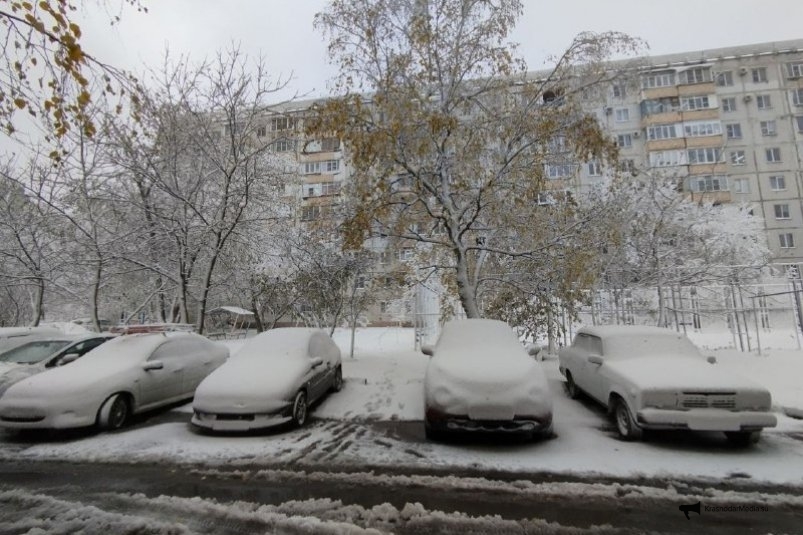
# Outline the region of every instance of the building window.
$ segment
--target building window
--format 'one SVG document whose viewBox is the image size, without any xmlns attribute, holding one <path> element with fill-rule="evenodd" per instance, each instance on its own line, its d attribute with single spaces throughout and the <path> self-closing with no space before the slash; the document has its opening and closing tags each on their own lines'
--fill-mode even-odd
<svg viewBox="0 0 803 535">
<path fill-rule="evenodd" d="M 766 158 L 767 162 L 772 163 L 777 163 L 781 162 L 781 153 L 780 148 L 769 148 L 765 150 Z"/>
<path fill-rule="evenodd" d="M 794 242 L 793 233 L 785 233 L 779 235 L 780 248 L 795 248 Z"/>
<path fill-rule="evenodd" d="M 775 204 L 774 209 L 775 219 L 790 219 L 790 213 L 788 204 Z"/>
<path fill-rule="evenodd" d="M 688 69 L 679 73 L 679 80 L 681 84 L 693 84 L 709 82 L 711 81 L 711 73 L 710 68 L 704 67 L 698 67 L 696 68 Z"/>
<path fill-rule="evenodd" d="M 736 97 L 729 97 L 721 99 L 722 111 L 725 112 L 731 112 L 736 111 L 737 107 L 736 106 Z"/>
<path fill-rule="evenodd" d="M 662 125 L 652 126 L 647 128 L 647 133 L 648 139 L 652 140 L 669 139 L 678 137 L 677 132 L 676 125 L 671 124 L 669 125 Z"/>
<path fill-rule="evenodd" d="M 628 148 L 632 146 L 632 138 L 631 134 L 621 134 L 617 136 L 617 145 L 621 148 Z"/>
<path fill-rule="evenodd" d="M 767 69 L 764 67 L 752 68 L 752 81 L 755 83 L 763 83 L 768 81 L 767 74 Z"/>
<path fill-rule="evenodd" d="M 803 116 L 796 116 L 795 118 L 796 128 L 797 126 L 797 131 L 803 133 Z"/>
<path fill-rule="evenodd" d="M 390 261 L 390 252 L 388 251 L 383 251 L 381 252 L 380 253 L 380 257 L 379 261 L 381 265 L 387 265 Z"/>
<path fill-rule="evenodd" d="M 572 164 L 546 164 L 546 174 L 549 179 L 558 179 L 570 177 L 574 175 L 575 170 L 575 166 Z"/>
<path fill-rule="evenodd" d="M 358 275 L 355 280 L 355 289 L 363 289 L 365 288 L 366 280 L 365 275 Z"/>
<path fill-rule="evenodd" d="M 684 124 L 684 132 L 686 137 L 698 137 L 716 135 L 722 134 L 721 125 L 718 121 L 716 122 L 690 122 Z"/>
<path fill-rule="evenodd" d="M 758 110 L 770 109 L 772 108 L 770 95 L 756 95 L 756 102 Z"/>
<path fill-rule="evenodd" d="M 340 146 L 340 139 L 333 137 L 331 138 L 324 138 L 321 142 L 321 152 L 334 152 L 339 150 Z"/>
<path fill-rule="evenodd" d="M 777 133 L 776 127 L 776 123 L 773 119 L 768 121 L 760 121 L 760 127 L 762 136 L 775 136 Z"/>
<path fill-rule="evenodd" d="M 803 62 L 794 62 L 792 63 L 787 63 L 786 65 L 788 78 L 798 78 L 803 76 Z"/>
<path fill-rule="evenodd" d="M 321 216 L 321 207 L 316 205 L 311 206 L 306 206 L 302 207 L 301 218 L 302 221 L 311 221 L 317 219 Z"/>
<path fill-rule="evenodd" d="M 689 179 L 690 189 L 694 192 L 707 192 L 724 191 L 728 189 L 727 182 L 727 178 L 723 176 L 717 176 L 707 175 L 705 176 L 693 177 Z"/>
<path fill-rule="evenodd" d="M 328 160 L 323 162 L 325 171 L 328 173 L 333 173 L 339 171 L 340 167 L 340 160 Z"/>
<path fill-rule="evenodd" d="M 612 88 L 613 96 L 616 98 L 623 98 L 627 96 L 626 87 L 624 84 L 614 84 Z"/>
<path fill-rule="evenodd" d="M 724 71 L 726 72 L 721 72 L 717 74 L 715 79 L 716 85 L 721 87 L 728 86 L 734 86 L 732 71 Z"/>
<path fill-rule="evenodd" d="M 733 180 L 733 189 L 734 193 L 741 194 L 745 194 L 750 192 L 749 179 L 745 178 L 737 178 Z"/>
<path fill-rule="evenodd" d="M 620 160 L 618 165 L 620 172 L 628 172 L 634 175 L 637 173 L 635 162 L 633 159 L 623 159 L 625 160 Z"/>
<path fill-rule="evenodd" d="M 285 117 L 272 118 L 270 124 L 270 131 L 280 131 L 287 130 L 291 129 L 295 127 L 295 122 L 292 118 Z"/>
<path fill-rule="evenodd" d="M 706 109 L 710 108 L 709 96 L 695 96 L 693 97 L 685 97 L 681 98 L 681 109 L 685 111 L 689 111 L 702 109 Z"/>
<path fill-rule="evenodd" d="M 259 137 L 265 137 L 267 134 L 267 128 L 264 126 L 259 126 L 256 131 L 256 135 Z"/>
<path fill-rule="evenodd" d="M 661 87 L 666 87 L 674 85 L 674 72 L 664 72 L 662 73 L 654 73 L 641 77 L 642 88 L 645 89 Z"/>
<path fill-rule="evenodd" d="M 327 196 L 336 195 L 340 193 L 341 187 L 341 182 L 329 182 L 327 183 L 323 183 L 321 189 L 321 195 Z"/>
<path fill-rule="evenodd" d="M 398 260 L 403 261 L 410 260 L 413 258 L 414 250 L 413 248 L 403 248 L 398 251 Z"/>
<path fill-rule="evenodd" d="M 691 149 L 687 150 L 688 160 L 689 164 L 707 164 L 720 162 L 721 150 L 717 148 L 700 148 L 696 149 Z"/>
<path fill-rule="evenodd" d="M 736 151 L 731 151 L 729 155 L 731 164 L 737 166 L 745 165 L 746 161 L 745 152 L 744 150 L 734 150 Z"/>
<path fill-rule="evenodd" d="M 671 150 L 673 151 L 665 151 L 649 152 L 649 162 L 651 167 L 666 167 L 682 165 L 686 165 L 685 151 Z"/>
<path fill-rule="evenodd" d="M 726 136 L 729 139 L 738 139 L 742 138 L 742 132 L 740 123 L 725 124 Z"/>
<path fill-rule="evenodd" d="M 801 89 L 796 89 L 791 91 L 793 104 L 796 106 L 803 106 L 803 88 L 799 88 Z"/>
<path fill-rule="evenodd" d="M 630 120 L 629 113 L 629 108 L 616 108 L 615 111 L 615 122 L 627 122 Z"/>
<path fill-rule="evenodd" d="M 272 145 L 273 150 L 276 152 L 289 152 L 295 150 L 295 141 L 286 139 L 280 139 L 275 141 Z"/>
<path fill-rule="evenodd" d="M 599 161 L 593 160 L 588 163 L 588 172 L 589 176 L 602 176 L 602 167 Z"/>
<path fill-rule="evenodd" d="M 321 166 L 320 162 L 305 162 L 303 165 L 303 174 L 321 174 Z"/>
<path fill-rule="evenodd" d="M 770 176 L 769 180 L 772 191 L 785 191 L 786 187 L 785 176 L 781 175 L 774 176 Z"/>
</svg>

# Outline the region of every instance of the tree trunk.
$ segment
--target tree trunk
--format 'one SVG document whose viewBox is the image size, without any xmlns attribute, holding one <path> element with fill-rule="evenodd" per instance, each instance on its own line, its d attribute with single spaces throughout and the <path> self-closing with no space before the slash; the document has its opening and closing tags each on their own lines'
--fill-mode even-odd
<svg viewBox="0 0 803 535">
<path fill-rule="evenodd" d="M 101 332 L 101 328 L 98 316 L 99 289 L 102 272 L 102 261 L 98 259 L 96 266 L 92 288 L 91 303 L 91 309 L 90 311 L 92 324 L 97 332 Z"/>
<path fill-rule="evenodd" d="M 253 295 L 251 299 L 251 304 L 252 310 L 254 314 L 254 319 L 256 324 L 257 334 L 265 331 L 260 312 L 260 310 L 256 299 Z"/>
<path fill-rule="evenodd" d="M 43 301 L 45 289 L 44 278 L 38 277 L 36 280 L 36 290 L 33 305 L 33 315 L 32 326 L 38 326 L 43 316 Z"/>
<path fill-rule="evenodd" d="M 466 253 L 462 250 L 456 247 L 455 251 L 457 263 L 456 272 L 456 278 L 458 294 L 465 313 L 467 318 L 480 318 L 481 316 L 477 302 L 476 297 L 475 287 L 469 279 L 467 260 Z"/>
</svg>

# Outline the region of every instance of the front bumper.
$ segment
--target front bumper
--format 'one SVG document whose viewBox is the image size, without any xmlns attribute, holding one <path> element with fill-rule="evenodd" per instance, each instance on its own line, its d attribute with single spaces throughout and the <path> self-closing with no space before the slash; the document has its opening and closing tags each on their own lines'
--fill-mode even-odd
<svg viewBox="0 0 803 535">
<path fill-rule="evenodd" d="M 191 421 L 192 424 L 198 427 L 214 431 L 227 432 L 242 432 L 269 428 L 284 424 L 292 420 L 289 409 L 287 409 L 277 414 L 252 414 L 210 413 L 208 412 L 194 411 Z"/>
<path fill-rule="evenodd" d="M 510 419 L 473 419 L 466 415 L 459 415 L 445 414 L 431 409 L 426 411 L 426 425 L 434 430 L 452 432 L 481 433 L 522 434 L 527 434 L 543 432 L 550 430 L 552 423 L 552 415 L 538 417 L 526 416 L 515 416 Z"/>
<path fill-rule="evenodd" d="M 73 410 L 56 410 L 40 406 L 16 404 L 4 404 L 0 409 L 0 427 L 12 429 L 64 429 L 84 427 L 94 425 L 96 415 Z"/>
<path fill-rule="evenodd" d="M 648 408 L 637 411 L 636 421 L 640 427 L 648 429 L 688 429 L 702 431 L 754 431 L 777 425 L 777 419 L 774 414 L 763 411 L 734 411 L 723 409 L 694 409 L 683 411 Z"/>
</svg>

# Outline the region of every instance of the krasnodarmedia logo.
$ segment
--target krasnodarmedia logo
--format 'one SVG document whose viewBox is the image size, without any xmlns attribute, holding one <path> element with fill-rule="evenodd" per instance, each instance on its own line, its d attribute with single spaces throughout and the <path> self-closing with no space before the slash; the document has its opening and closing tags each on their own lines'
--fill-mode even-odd
<svg viewBox="0 0 803 535">
<path fill-rule="evenodd" d="M 684 513 L 687 519 L 690 519 L 689 512 L 696 512 L 699 516 L 700 514 L 701 501 L 700 503 L 699 500 L 696 504 L 684 505 L 679 505 L 679 510 Z"/>
</svg>

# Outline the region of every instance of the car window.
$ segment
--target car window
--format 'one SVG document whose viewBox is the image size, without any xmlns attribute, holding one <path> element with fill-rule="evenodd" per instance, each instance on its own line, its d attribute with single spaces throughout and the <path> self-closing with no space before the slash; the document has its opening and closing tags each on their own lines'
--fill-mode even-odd
<svg viewBox="0 0 803 535">
<path fill-rule="evenodd" d="M 69 353 L 77 353 L 82 356 L 96 347 L 108 340 L 108 338 L 94 338 L 79 342 L 69 349 Z"/>
<path fill-rule="evenodd" d="M 30 342 L 0 354 L 0 361 L 27 364 L 32 364 L 40 362 L 69 344 L 69 341 L 63 340 L 46 340 Z"/>
<path fill-rule="evenodd" d="M 596 336 L 591 336 L 587 336 L 587 341 L 589 353 L 596 355 L 603 355 L 603 351 L 602 342 L 600 338 Z"/>
<path fill-rule="evenodd" d="M 589 349 L 588 336 L 583 333 L 578 333 L 575 337 L 572 346 L 576 349 L 584 351 L 588 351 Z"/>
<path fill-rule="evenodd" d="M 321 333 L 314 333 L 311 338 L 309 348 L 310 357 L 319 357 L 331 363 L 335 362 L 339 353 L 339 350 L 329 336 Z"/>
<path fill-rule="evenodd" d="M 176 358 L 184 355 L 184 352 L 176 344 L 177 340 L 168 340 L 157 348 L 148 359 L 152 361 L 154 360 L 163 361 Z"/>
</svg>

